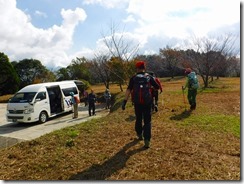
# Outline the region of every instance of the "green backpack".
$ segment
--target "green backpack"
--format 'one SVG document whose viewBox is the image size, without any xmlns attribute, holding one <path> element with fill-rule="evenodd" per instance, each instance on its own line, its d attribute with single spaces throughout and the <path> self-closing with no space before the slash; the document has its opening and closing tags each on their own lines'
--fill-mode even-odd
<svg viewBox="0 0 244 184">
<path fill-rule="evenodd" d="M 199 87 L 198 79 L 196 73 L 194 72 L 190 72 L 192 73 L 188 74 L 188 78 L 189 86 L 190 89 L 198 89 Z"/>
</svg>

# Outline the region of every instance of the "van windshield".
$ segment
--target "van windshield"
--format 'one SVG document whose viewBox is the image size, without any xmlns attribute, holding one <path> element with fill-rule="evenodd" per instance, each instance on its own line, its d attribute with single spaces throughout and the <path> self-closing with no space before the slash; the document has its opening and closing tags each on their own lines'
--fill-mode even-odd
<svg viewBox="0 0 244 184">
<path fill-rule="evenodd" d="M 23 103 L 32 102 L 33 99 L 36 94 L 36 92 L 28 92 L 24 93 L 18 93 L 13 97 L 10 99 L 9 103 Z"/>
</svg>

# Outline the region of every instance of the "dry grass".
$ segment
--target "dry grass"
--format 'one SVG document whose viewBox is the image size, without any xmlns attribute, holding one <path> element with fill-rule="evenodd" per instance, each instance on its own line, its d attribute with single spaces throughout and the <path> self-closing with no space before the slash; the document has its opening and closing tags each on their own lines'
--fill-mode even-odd
<svg viewBox="0 0 244 184">
<path fill-rule="evenodd" d="M 60 130 L 31 141 L 21 143 L 9 148 L 2 149 L 0 153 L 1 162 L 0 171 L 1 169 L 0 180 L 7 180 L 126 180 L 240 180 L 240 78 L 225 78 L 211 84 L 216 87 L 209 90 L 199 92 L 197 99 L 198 104 L 197 110 L 191 113 L 185 111 L 185 106 L 181 87 L 184 83 L 184 80 L 164 82 L 164 91 L 160 98 L 159 112 L 153 114 L 152 123 L 152 137 L 151 146 L 148 150 L 143 149 L 143 141 L 135 140 L 134 123 L 135 119 L 132 104 L 128 103 L 125 111 L 121 111 L 120 104 L 125 92 L 117 94 L 112 112 L 107 117 L 80 124 L 76 126 Z M 94 90 L 99 93 L 105 88 L 93 86 Z M 115 86 L 111 91 L 116 94 L 119 92 Z"/>
<path fill-rule="evenodd" d="M 8 101 L 13 95 L 2 95 L 4 96 L 0 96 L 0 103 L 7 103 Z"/>
</svg>

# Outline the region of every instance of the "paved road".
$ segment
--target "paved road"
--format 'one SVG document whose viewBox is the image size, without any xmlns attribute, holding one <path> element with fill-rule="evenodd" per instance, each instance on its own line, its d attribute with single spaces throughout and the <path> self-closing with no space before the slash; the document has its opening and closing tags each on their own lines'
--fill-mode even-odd
<svg viewBox="0 0 244 184">
<path fill-rule="evenodd" d="M 41 124 L 37 123 L 25 124 L 27 123 L 19 123 L 7 122 L 5 115 L 6 113 L 6 108 L 7 104 L 4 104 L 0 103 L 0 148 L 2 148 L 7 147 L 22 141 L 31 140 L 39 137 L 43 135 L 51 132 L 55 130 L 61 129 L 65 127 L 71 126 L 84 122 L 93 118 L 98 118 L 104 116 L 106 116 L 109 112 L 109 110 L 106 110 L 103 106 L 103 104 L 98 104 L 96 107 L 96 116 L 89 116 L 88 113 L 87 107 L 85 107 L 82 103 L 79 107 L 79 114 L 77 119 L 72 119 L 72 114 L 70 113 L 64 114 L 51 119 L 45 123 Z"/>
</svg>

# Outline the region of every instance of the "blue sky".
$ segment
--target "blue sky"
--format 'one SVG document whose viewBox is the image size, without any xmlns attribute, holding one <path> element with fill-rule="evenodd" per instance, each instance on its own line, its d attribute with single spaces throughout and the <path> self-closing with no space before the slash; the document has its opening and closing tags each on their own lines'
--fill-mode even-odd
<svg viewBox="0 0 244 184">
<path fill-rule="evenodd" d="M 163 48 L 168 45 L 172 47 L 177 47 L 186 48 L 186 41 L 194 36 L 198 38 L 207 37 L 216 37 L 226 34 L 231 33 L 237 37 L 236 48 L 240 47 L 240 1 L 232 0 L 169 0 L 171 1 L 163 0 L 0 0 L 0 23 L 1 27 L 0 32 L 0 51 L 9 56 L 10 61 L 17 61 L 27 58 L 33 58 L 42 61 L 42 64 L 51 69 L 58 67 L 65 67 L 69 65 L 72 59 L 79 57 L 93 58 L 95 53 L 106 50 L 103 40 L 105 35 L 108 39 L 112 23 L 118 26 L 115 31 L 123 32 L 125 40 L 132 41 L 136 44 L 140 44 L 139 49 L 139 54 L 158 54 L 159 48 Z"/>
</svg>

